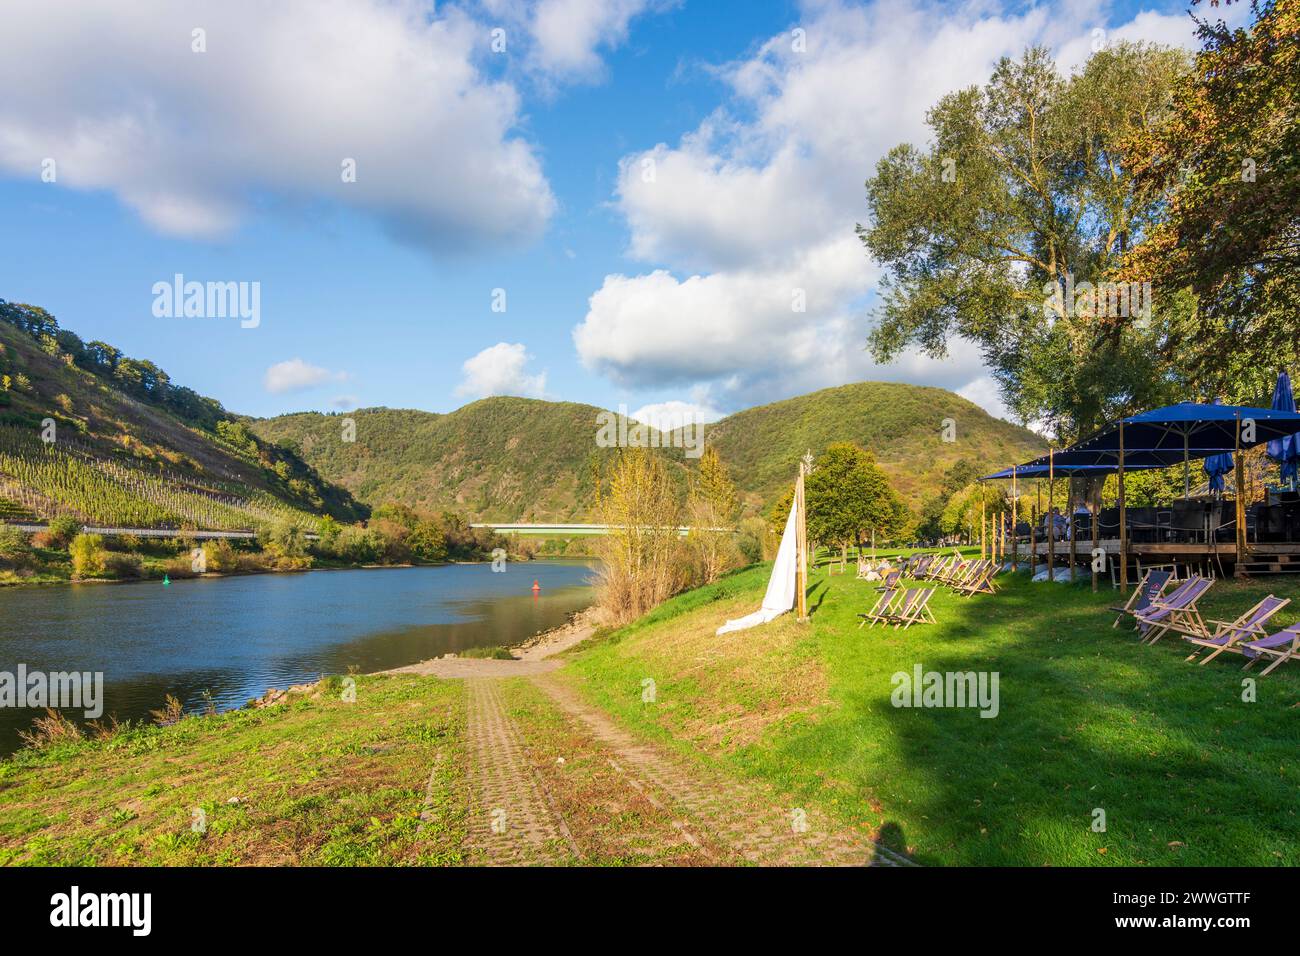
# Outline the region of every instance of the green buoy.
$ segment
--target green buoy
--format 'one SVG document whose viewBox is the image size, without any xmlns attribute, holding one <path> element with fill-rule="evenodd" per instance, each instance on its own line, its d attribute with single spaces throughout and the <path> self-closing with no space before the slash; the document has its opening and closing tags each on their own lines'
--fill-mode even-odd
<svg viewBox="0 0 1300 956">
<path fill-rule="evenodd" d="M 165 586 L 169 586 L 170 584 L 169 576 L 165 573 L 163 584 Z"/>
</svg>

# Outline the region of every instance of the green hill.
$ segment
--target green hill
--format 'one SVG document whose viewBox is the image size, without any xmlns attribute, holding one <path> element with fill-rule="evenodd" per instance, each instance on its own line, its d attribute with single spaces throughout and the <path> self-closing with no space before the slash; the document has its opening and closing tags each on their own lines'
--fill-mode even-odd
<svg viewBox="0 0 1300 956">
<path fill-rule="evenodd" d="M 340 484 L 369 505 L 399 500 L 417 507 L 456 507 L 484 520 L 577 521 L 590 516 L 594 469 L 614 452 L 595 447 L 598 407 L 500 396 L 475 402 L 448 414 L 378 408 L 339 415 L 304 413 L 251 422 L 260 437 L 291 449 L 327 479 Z M 750 507 L 762 507 L 794 476 L 797 458 L 810 449 L 816 454 L 833 441 L 852 440 L 873 451 L 903 497 L 914 508 L 939 488 L 945 470 L 962 458 L 988 470 L 1046 451 L 1040 439 L 1030 431 L 992 417 L 970 401 L 938 388 L 868 382 L 838 387 L 740 412 L 706 428 L 706 442 L 717 446 Z M 679 448 L 665 450 L 683 477 L 692 465 Z M 941 419 L 955 420 L 955 442 L 942 441 Z M 356 442 L 341 440 L 345 418 L 355 421 Z"/>
<path fill-rule="evenodd" d="M 595 469 L 616 452 L 595 446 L 596 416 L 602 411 L 594 406 L 508 397 L 480 400 L 448 414 L 381 408 L 363 409 L 345 414 L 300 413 L 252 422 L 252 429 L 261 437 L 292 449 L 323 475 L 372 505 L 396 500 L 417 508 L 454 508 L 488 520 L 556 521 L 585 516 L 593 495 Z M 355 422 L 355 442 L 342 441 L 345 420 Z"/>
<path fill-rule="evenodd" d="M 349 493 L 324 481 L 293 453 L 256 437 L 241 420 L 213 400 L 171 383 L 166 373 L 148 361 L 131 359 L 103 341 L 86 343 L 42 309 L 0 300 L 0 519 L 33 520 L 68 514 L 88 523 L 153 528 L 250 529 L 284 516 L 311 527 L 322 512 L 350 522 L 365 514 Z"/>
<path fill-rule="evenodd" d="M 771 499 L 793 478 L 799 457 L 811 450 L 815 455 L 832 442 L 850 440 L 871 451 L 903 499 L 914 508 L 939 488 L 945 471 L 963 458 L 986 472 L 1047 452 L 1045 442 L 1031 431 L 992 416 L 973 403 L 945 389 L 896 383 L 862 382 L 823 390 L 736 413 L 707 428 L 707 443 L 716 446 L 738 486 L 755 499 Z M 944 441 L 943 419 L 952 419 L 952 442 Z"/>
</svg>

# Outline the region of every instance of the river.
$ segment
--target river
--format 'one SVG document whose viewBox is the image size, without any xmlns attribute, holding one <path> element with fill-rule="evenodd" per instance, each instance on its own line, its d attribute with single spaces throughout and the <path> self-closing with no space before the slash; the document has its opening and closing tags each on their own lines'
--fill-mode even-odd
<svg viewBox="0 0 1300 956">
<path fill-rule="evenodd" d="M 0 589 L 0 672 L 16 673 L 20 663 L 31 671 L 103 672 L 103 716 L 143 720 L 172 693 L 191 711 L 204 708 L 206 691 L 219 709 L 241 706 L 270 687 L 283 687 L 355 668 L 362 673 L 400 666 L 467 648 L 517 645 L 591 603 L 591 564 L 574 561 L 541 561 L 507 565 L 504 573 L 493 572 L 489 564 L 275 574 L 109 585 Z M 0 707 L 0 753 L 9 754 L 20 745 L 18 733 L 43 711 L 5 706 Z M 536 597 L 531 589 L 535 579 L 541 586 Z"/>
</svg>

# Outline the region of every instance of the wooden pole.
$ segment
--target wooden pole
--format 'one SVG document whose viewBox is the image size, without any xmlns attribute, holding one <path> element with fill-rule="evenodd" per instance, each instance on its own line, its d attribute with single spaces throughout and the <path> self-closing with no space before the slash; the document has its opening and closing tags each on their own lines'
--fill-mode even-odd
<svg viewBox="0 0 1300 956">
<path fill-rule="evenodd" d="M 1246 522 L 1244 469 L 1240 439 L 1241 426 L 1240 419 L 1240 411 L 1236 415 L 1234 466 L 1236 502 L 1235 513 L 1236 537 L 1234 576 L 1238 578 L 1246 577 L 1244 566 L 1246 554 Z"/>
<path fill-rule="evenodd" d="M 1018 490 L 1016 465 L 1012 466 L 1012 491 L 1011 514 L 1011 525 L 1010 530 L 1011 538 L 1012 572 L 1018 571 L 1018 550 L 1016 543 L 1017 505 Z"/>
<path fill-rule="evenodd" d="M 1031 577 L 1037 574 L 1037 540 L 1038 518 L 1039 509 L 1036 503 L 1031 512 L 1031 516 L 1029 538 L 1029 560 Z"/>
<path fill-rule="evenodd" d="M 1089 502 L 1089 508 L 1091 516 L 1092 534 L 1092 549 L 1094 555 L 1090 560 L 1092 591 L 1097 592 L 1099 587 L 1098 574 L 1095 563 L 1095 553 L 1099 548 L 1099 529 L 1100 487 L 1097 493 L 1096 499 Z"/>
<path fill-rule="evenodd" d="M 797 552 L 796 571 L 796 586 L 797 620 L 803 622 L 807 620 L 807 551 L 805 501 L 805 463 L 800 461 L 794 501 L 797 509 L 796 526 L 796 548 Z"/>
<path fill-rule="evenodd" d="M 1075 517 L 1076 504 L 1074 479 L 1070 477 L 1068 486 L 1069 490 L 1067 497 L 1067 507 L 1069 511 L 1068 525 L 1070 546 L 1069 551 L 1069 580 L 1073 584 L 1076 572 L 1075 568 L 1077 556 L 1077 529 Z"/>
<path fill-rule="evenodd" d="M 1054 448 L 1049 445 L 1049 461 L 1048 526 L 1047 538 L 1048 546 L 1048 581 L 1054 581 L 1055 551 L 1054 478 Z"/>
<path fill-rule="evenodd" d="M 1121 418 L 1119 425 L 1119 449 L 1117 474 L 1118 490 L 1120 570 L 1120 580 L 1121 588 L 1126 590 L 1128 582 L 1128 555 L 1125 498 L 1124 470 L 1125 458 L 1124 435 L 1124 422 Z"/>
<path fill-rule="evenodd" d="M 980 534 L 981 560 L 987 559 L 986 548 L 986 508 L 984 488 L 982 482 L 980 486 L 981 496 L 981 530 Z"/>
</svg>

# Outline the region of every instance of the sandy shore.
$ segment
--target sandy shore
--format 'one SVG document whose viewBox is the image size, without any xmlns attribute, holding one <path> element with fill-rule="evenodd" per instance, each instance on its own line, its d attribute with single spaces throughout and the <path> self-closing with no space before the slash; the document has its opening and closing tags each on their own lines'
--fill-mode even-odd
<svg viewBox="0 0 1300 956">
<path fill-rule="evenodd" d="M 563 625 L 535 636 L 515 650 L 516 660 L 503 660 L 447 656 L 380 672 L 387 674 L 409 673 L 447 678 L 524 676 L 544 673 L 557 669 L 562 664 L 555 656 L 590 637 L 597 627 L 595 609 L 589 608 L 578 613 Z"/>
</svg>

